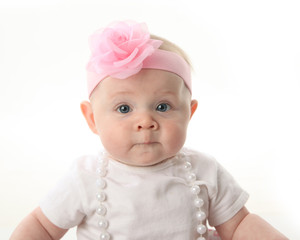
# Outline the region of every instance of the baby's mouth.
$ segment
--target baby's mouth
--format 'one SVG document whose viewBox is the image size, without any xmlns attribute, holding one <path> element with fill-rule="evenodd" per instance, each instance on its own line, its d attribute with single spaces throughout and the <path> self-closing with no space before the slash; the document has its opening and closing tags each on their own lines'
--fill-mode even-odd
<svg viewBox="0 0 300 240">
<path fill-rule="evenodd" d="M 149 145 L 154 144 L 157 142 L 147 141 L 146 142 L 136 143 L 136 145 Z"/>
<path fill-rule="evenodd" d="M 143 134 L 143 136 L 140 136 L 140 137 L 136 139 L 135 144 L 135 145 L 140 146 L 149 146 L 157 144 L 158 142 L 154 136 L 151 136 L 151 134 Z"/>
<path fill-rule="evenodd" d="M 148 141 L 143 141 L 135 143 L 136 146 L 149 146 L 154 145 L 159 143 L 155 141 L 150 141 L 146 140 Z"/>
</svg>

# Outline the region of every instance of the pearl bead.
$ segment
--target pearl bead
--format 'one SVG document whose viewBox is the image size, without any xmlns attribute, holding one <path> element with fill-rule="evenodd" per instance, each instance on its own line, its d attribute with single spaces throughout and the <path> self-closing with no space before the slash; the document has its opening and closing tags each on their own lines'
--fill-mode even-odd
<svg viewBox="0 0 300 240">
<path fill-rule="evenodd" d="M 202 224 L 201 224 L 197 226 L 197 232 L 200 234 L 204 234 L 206 231 L 206 226 Z"/>
<path fill-rule="evenodd" d="M 100 234 L 100 240 L 109 240 L 110 239 L 110 235 L 106 232 L 104 232 Z"/>
<path fill-rule="evenodd" d="M 98 215 L 104 216 L 106 214 L 107 210 L 105 206 L 104 205 L 100 205 L 97 209 L 98 210 L 96 210 Z"/>
<path fill-rule="evenodd" d="M 105 155 L 105 152 L 103 151 L 99 151 L 98 154 L 99 159 L 100 157 Z"/>
<path fill-rule="evenodd" d="M 205 212 L 201 211 L 198 211 L 196 214 L 197 219 L 200 221 L 204 221 L 206 219 L 206 215 Z"/>
<path fill-rule="evenodd" d="M 199 238 L 196 239 L 198 240 L 207 240 L 203 237 L 199 237 Z"/>
<path fill-rule="evenodd" d="M 106 198 L 106 194 L 103 192 L 101 192 L 96 195 L 98 201 L 102 202 L 105 201 Z"/>
<path fill-rule="evenodd" d="M 192 166 L 193 165 L 189 162 L 185 162 L 184 165 L 184 169 L 187 170 L 191 170 Z"/>
<path fill-rule="evenodd" d="M 105 158 L 101 158 L 100 156 L 99 161 L 99 163 L 103 166 L 107 166 L 108 164 L 108 160 Z"/>
<path fill-rule="evenodd" d="M 195 185 L 191 187 L 191 191 L 193 195 L 194 193 L 196 195 L 200 193 L 200 187 L 197 185 Z"/>
<path fill-rule="evenodd" d="M 195 199 L 194 203 L 196 207 L 201 208 L 204 204 L 204 200 L 200 198 L 196 198 L 198 199 Z"/>
<path fill-rule="evenodd" d="M 104 219 L 102 219 L 98 222 L 98 226 L 101 228 L 107 229 L 108 225 L 108 221 L 107 220 L 103 218 Z"/>
<path fill-rule="evenodd" d="M 187 180 L 190 182 L 192 182 L 196 180 L 196 176 L 195 173 L 191 173 L 187 174 Z"/>
<path fill-rule="evenodd" d="M 97 168 L 97 174 L 102 177 L 106 176 L 107 172 L 108 171 L 104 168 Z"/>
<path fill-rule="evenodd" d="M 106 186 L 106 181 L 104 179 L 100 178 L 99 179 L 98 178 L 96 182 L 97 186 L 101 189 L 104 189 Z"/>
</svg>

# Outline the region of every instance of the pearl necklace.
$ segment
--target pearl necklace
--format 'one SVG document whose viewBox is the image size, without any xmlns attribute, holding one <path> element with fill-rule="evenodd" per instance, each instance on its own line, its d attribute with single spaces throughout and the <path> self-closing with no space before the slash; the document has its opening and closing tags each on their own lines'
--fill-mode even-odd
<svg viewBox="0 0 300 240">
<path fill-rule="evenodd" d="M 98 158 L 99 166 L 97 169 L 97 180 L 96 182 L 98 191 L 96 197 L 98 202 L 98 206 L 96 210 L 97 214 L 99 215 L 98 226 L 100 230 L 100 240 L 110 240 L 111 236 L 109 232 L 107 231 L 109 224 L 108 220 L 106 218 L 107 209 L 103 203 L 107 200 L 107 196 L 105 190 L 107 183 L 105 177 L 107 174 L 107 169 L 108 161 L 107 157 L 105 153 L 101 152 Z M 204 200 L 200 196 L 201 189 L 199 185 L 196 184 L 197 179 L 196 178 L 196 174 L 193 172 L 192 165 L 189 161 L 184 161 L 183 167 L 186 173 L 186 179 L 189 187 L 194 198 L 194 204 L 197 210 L 195 214 L 198 221 L 198 224 L 196 229 L 199 234 L 198 240 L 206 240 L 204 236 L 207 230 L 206 224 L 206 215 L 204 211 L 202 211 L 202 207 L 204 204 Z"/>
</svg>

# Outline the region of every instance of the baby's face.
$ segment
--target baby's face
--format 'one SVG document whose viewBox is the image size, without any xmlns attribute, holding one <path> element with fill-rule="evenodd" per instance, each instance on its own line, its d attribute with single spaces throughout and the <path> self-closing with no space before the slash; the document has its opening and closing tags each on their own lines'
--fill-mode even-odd
<svg viewBox="0 0 300 240">
<path fill-rule="evenodd" d="M 111 157 L 116 160 L 126 164 L 138 166 L 146 166 L 153 165 L 174 156 L 182 147 L 186 138 L 187 127 L 192 113 L 195 109 L 190 106 L 197 105 L 197 101 L 191 101 L 190 94 L 181 78 L 174 74 L 169 72 L 157 70 L 142 70 L 137 74 L 126 79 L 116 79 L 110 77 L 101 82 L 99 86 L 95 89 L 91 101 L 97 133 L 100 137 L 103 145 Z"/>
</svg>

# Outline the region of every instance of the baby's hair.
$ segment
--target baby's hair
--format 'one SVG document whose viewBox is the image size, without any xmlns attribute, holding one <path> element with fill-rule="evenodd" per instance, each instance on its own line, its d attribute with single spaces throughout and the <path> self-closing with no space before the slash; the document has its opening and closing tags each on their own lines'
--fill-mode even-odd
<svg viewBox="0 0 300 240">
<path fill-rule="evenodd" d="M 189 65 L 192 68 L 191 62 L 187 54 L 178 46 L 172 42 L 162 37 L 153 34 L 149 35 L 152 36 L 149 38 L 163 41 L 162 45 L 158 48 L 160 49 L 176 53 L 182 57 Z"/>
</svg>

